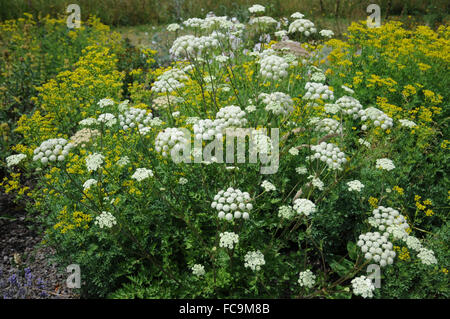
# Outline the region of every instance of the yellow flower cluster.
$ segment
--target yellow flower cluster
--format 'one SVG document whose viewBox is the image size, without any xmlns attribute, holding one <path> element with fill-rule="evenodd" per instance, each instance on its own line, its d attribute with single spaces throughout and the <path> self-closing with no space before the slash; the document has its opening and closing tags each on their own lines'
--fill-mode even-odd
<svg viewBox="0 0 450 319">
<path fill-rule="evenodd" d="M 394 246 L 394 251 L 396 251 L 399 259 L 404 261 L 408 261 L 412 258 L 410 258 L 410 254 L 407 248 L 408 247 L 404 247 Z"/>
</svg>

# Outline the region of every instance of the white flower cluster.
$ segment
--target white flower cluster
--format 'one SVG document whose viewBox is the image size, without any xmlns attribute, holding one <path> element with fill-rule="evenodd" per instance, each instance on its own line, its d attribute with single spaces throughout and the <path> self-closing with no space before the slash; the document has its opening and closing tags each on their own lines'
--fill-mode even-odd
<svg viewBox="0 0 450 319">
<path fill-rule="evenodd" d="M 105 228 L 103 227 L 110 228 L 117 224 L 116 219 L 111 213 L 104 211 L 98 216 L 97 216 L 94 223 L 100 227 L 101 228 Z"/>
<path fill-rule="evenodd" d="M 314 26 L 313 22 L 307 19 L 303 19 L 301 18 L 292 22 L 289 26 L 288 32 L 291 33 L 299 32 L 304 34 L 307 37 L 317 32 L 317 30 Z"/>
<path fill-rule="evenodd" d="M 131 107 L 122 114 L 119 115 L 119 123 L 123 130 L 128 130 L 129 128 L 133 128 L 137 126 L 140 129 L 144 128 L 144 125 L 148 125 L 150 121 L 151 121 L 153 116 L 152 113 L 148 113 L 148 115 L 146 109 L 140 109 Z"/>
<path fill-rule="evenodd" d="M 172 46 L 169 52 L 176 57 L 185 57 L 200 56 L 205 49 L 215 48 L 219 46 L 219 42 L 217 38 L 210 36 L 206 36 L 196 37 L 192 35 L 185 35 L 180 37 L 179 37 L 174 41 Z"/>
<path fill-rule="evenodd" d="M 421 248 L 417 256 L 423 264 L 430 265 L 435 264 L 437 263 L 437 259 L 435 258 L 434 253 L 433 251 L 425 248 Z"/>
<path fill-rule="evenodd" d="M 246 268 L 250 268 L 254 271 L 258 271 L 262 268 L 260 267 L 265 264 L 264 255 L 258 250 L 256 251 L 249 251 L 244 257 L 245 262 L 244 265 Z"/>
<path fill-rule="evenodd" d="M 360 235 L 357 244 L 361 249 L 364 254 L 364 258 L 369 261 L 372 260 L 377 263 L 382 267 L 388 265 L 393 264 L 394 258 L 396 254 L 393 250 L 393 246 L 391 242 L 388 241 L 388 236 L 386 233 L 382 235 L 378 232 L 368 232 Z"/>
<path fill-rule="evenodd" d="M 205 140 L 209 140 L 214 138 L 221 139 L 226 128 L 237 127 L 242 127 L 246 125 L 247 121 L 245 117 L 245 112 L 241 110 L 238 106 L 231 105 L 226 107 L 221 108 L 216 115 L 217 118 L 215 120 L 207 119 L 198 120 L 194 121 L 193 127 L 195 138 L 199 140 L 201 139 Z"/>
<path fill-rule="evenodd" d="M 268 154 L 274 150 L 274 148 L 271 139 L 266 134 L 263 130 L 259 129 L 257 130 L 252 130 L 251 135 L 251 143 L 253 143 L 253 146 L 255 148 L 250 150 L 254 152 L 261 154 Z"/>
<path fill-rule="evenodd" d="M 264 189 L 264 190 L 268 192 L 271 191 L 275 191 L 276 189 L 276 188 L 273 184 L 266 180 L 264 180 L 261 185 Z"/>
<path fill-rule="evenodd" d="M 318 33 L 322 36 L 328 38 L 332 38 L 334 36 L 334 32 L 332 30 L 328 30 L 324 29 L 325 30 L 322 30 Z"/>
<path fill-rule="evenodd" d="M 164 72 L 164 73 L 160 75 L 152 85 L 151 91 L 158 93 L 169 93 L 174 91 L 180 88 L 184 87 L 184 83 L 181 81 L 188 80 L 188 77 L 184 71 L 176 68 L 174 68 Z"/>
<path fill-rule="evenodd" d="M 276 55 L 270 55 L 263 58 L 259 61 L 260 67 L 260 72 L 262 77 L 271 80 L 278 80 L 284 78 L 288 75 L 287 69 L 288 70 L 289 65 L 284 58 Z"/>
<path fill-rule="evenodd" d="M 338 104 L 332 103 L 327 103 L 324 105 L 324 109 L 325 113 L 331 114 L 335 114 L 339 112 L 340 110 L 340 108 Z"/>
<path fill-rule="evenodd" d="M 372 120 L 374 126 L 379 127 L 380 127 L 384 130 L 385 130 L 393 126 L 393 120 L 383 112 L 382 111 L 378 109 L 373 107 L 370 107 L 359 111 L 358 113 L 362 121 Z M 366 130 L 368 125 L 364 124 L 361 128 L 362 130 Z"/>
<path fill-rule="evenodd" d="M 303 287 L 311 288 L 313 287 L 315 283 L 316 277 L 311 271 L 312 270 L 305 270 L 307 271 L 300 272 L 298 281 L 299 285 Z"/>
<path fill-rule="evenodd" d="M 289 154 L 293 155 L 294 156 L 298 155 L 299 154 L 299 150 L 297 148 L 293 147 L 288 150 Z"/>
<path fill-rule="evenodd" d="M 249 8 L 248 9 L 250 13 L 264 13 L 265 11 L 265 7 L 261 5 L 257 4 L 255 4 Z"/>
<path fill-rule="evenodd" d="M 117 162 L 116 161 L 117 165 L 121 166 L 121 167 L 126 165 L 130 163 L 129 157 L 127 156 L 123 156 L 125 157 L 121 157 Z"/>
<path fill-rule="evenodd" d="M 157 97 L 153 101 L 153 103 L 152 108 L 156 110 L 161 109 L 166 109 L 170 104 L 173 108 L 173 106 L 183 102 L 184 100 L 183 98 L 174 96 L 172 95 L 165 95 Z"/>
<path fill-rule="evenodd" d="M 155 149 L 158 153 L 162 153 L 163 157 L 167 157 L 169 152 L 173 149 L 176 153 L 183 148 L 188 142 L 184 135 L 183 131 L 177 128 L 166 128 L 166 129 L 158 133 L 155 142 Z"/>
<path fill-rule="evenodd" d="M 372 298 L 373 296 L 373 291 L 375 290 L 375 286 L 372 281 L 372 280 L 368 278 L 365 276 L 361 276 L 355 278 L 351 281 L 354 294 L 362 296 L 364 298 Z"/>
<path fill-rule="evenodd" d="M 315 126 L 315 130 L 322 133 L 329 134 L 336 133 L 341 134 L 343 130 L 342 126 L 338 121 L 334 119 L 328 118 L 321 119 L 317 117 L 313 117 L 309 122 Z"/>
<path fill-rule="evenodd" d="M 358 180 L 354 180 L 349 182 L 347 182 L 348 190 L 348 191 L 352 191 L 361 192 L 362 188 L 366 187 Z"/>
<path fill-rule="evenodd" d="M 394 165 L 393 161 L 387 158 L 376 159 L 376 168 L 381 169 L 387 170 L 388 171 L 395 169 L 395 165 Z"/>
<path fill-rule="evenodd" d="M 359 138 L 358 141 L 359 144 L 363 145 L 368 148 L 372 147 L 371 146 L 371 143 L 361 138 Z"/>
<path fill-rule="evenodd" d="M 381 231 L 387 231 L 395 229 L 389 228 L 389 226 L 397 225 L 405 231 L 409 228 L 409 226 L 404 216 L 402 215 L 396 210 L 390 207 L 379 206 L 372 211 L 373 216 L 369 218 L 369 223 L 377 228 Z M 408 234 L 405 232 L 406 236 Z"/>
<path fill-rule="evenodd" d="M 303 99 L 308 100 L 314 100 L 318 99 L 327 100 L 334 100 L 334 96 L 333 91 L 330 90 L 328 86 L 320 83 L 312 82 L 307 82 L 305 86 L 305 88 L 307 91 L 304 96 Z"/>
<path fill-rule="evenodd" d="M 418 125 L 414 122 L 410 120 L 404 119 L 400 119 L 399 122 L 400 122 L 402 127 L 405 127 L 412 128 Z"/>
<path fill-rule="evenodd" d="M 304 16 L 305 15 L 299 12 L 296 12 L 292 14 L 291 15 L 290 17 L 294 19 L 302 19 Z"/>
<path fill-rule="evenodd" d="M 105 98 L 103 99 L 102 99 L 97 103 L 101 109 L 102 108 L 106 106 L 113 105 L 114 105 L 114 101 L 110 99 L 106 98 Z"/>
<path fill-rule="evenodd" d="M 188 179 L 183 177 L 179 178 L 178 184 L 183 185 L 187 184 L 188 183 Z"/>
<path fill-rule="evenodd" d="M 310 160 L 318 159 L 323 162 L 327 164 L 329 168 L 333 169 L 342 170 L 341 165 L 347 162 L 347 160 L 344 153 L 340 151 L 340 150 L 335 144 L 323 142 L 317 145 L 311 146 L 311 150 L 315 152 L 312 156 L 306 158 Z"/>
<path fill-rule="evenodd" d="M 300 199 L 296 199 L 294 202 L 293 208 L 299 215 L 303 214 L 306 216 L 308 216 L 316 211 L 316 205 L 311 201 L 307 199 L 301 198 Z"/>
<path fill-rule="evenodd" d="M 153 172 L 151 169 L 143 168 L 137 168 L 134 174 L 131 176 L 132 178 L 138 180 L 136 181 L 141 181 L 147 178 L 152 177 L 154 176 Z"/>
<path fill-rule="evenodd" d="M 221 190 L 214 196 L 214 200 L 211 205 L 211 207 L 219 212 L 217 216 L 221 219 L 225 218 L 226 220 L 230 221 L 234 218 L 238 219 L 242 217 L 242 218 L 247 219 L 249 218 L 249 211 L 253 210 L 253 206 L 250 202 L 250 196 L 248 192 L 243 192 L 237 189 L 230 187 L 226 190 Z"/>
<path fill-rule="evenodd" d="M 231 105 L 222 108 L 218 111 L 216 115 L 216 119 L 219 125 L 224 128 L 233 127 L 244 127 L 247 123 L 246 115 L 244 111 L 238 106 Z"/>
<path fill-rule="evenodd" d="M 255 24 L 267 25 L 272 24 L 276 24 L 277 22 L 274 18 L 267 16 L 262 16 L 260 17 L 252 17 L 249 22 L 250 25 Z"/>
<path fill-rule="evenodd" d="M 81 120 L 79 123 L 79 125 L 84 126 L 89 126 L 98 124 L 98 122 L 96 118 L 88 118 Z"/>
<path fill-rule="evenodd" d="M 286 219 L 291 219 L 295 214 L 296 213 L 290 205 L 282 205 L 284 206 L 280 206 L 278 212 L 278 217 Z"/>
<path fill-rule="evenodd" d="M 280 115 L 281 114 L 286 115 L 290 113 L 294 110 L 293 105 L 294 103 L 292 99 L 289 95 L 282 92 L 274 92 L 269 94 L 265 93 L 259 94 L 258 98 L 263 100 L 261 101 L 266 105 L 265 110 L 272 113 L 276 115 Z"/>
<path fill-rule="evenodd" d="M 195 28 L 199 28 L 203 24 L 204 20 L 200 18 L 197 18 L 193 17 L 195 18 L 190 18 L 184 21 L 183 22 L 184 25 L 188 27 Z"/>
<path fill-rule="evenodd" d="M 104 157 L 103 155 L 98 153 L 94 153 L 86 157 L 85 162 L 86 160 L 86 165 L 89 172 L 94 171 L 96 171 L 101 165 L 103 163 Z"/>
<path fill-rule="evenodd" d="M 307 168 L 303 166 L 299 167 L 298 167 L 295 169 L 298 174 L 301 175 L 307 174 Z"/>
<path fill-rule="evenodd" d="M 109 113 L 103 113 L 105 114 L 100 114 L 97 120 L 100 123 L 106 123 L 104 124 L 108 127 L 112 127 L 115 123 L 116 125 L 117 120 L 113 114 Z"/>
<path fill-rule="evenodd" d="M 311 76 L 310 80 L 313 82 L 325 82 L 326 78 L 325 74 L 322 72 L 315 72 L 311 74 Z"/>
<path fill-rule="evenodd" d="M 64 138 L 56 138 L 52 139 L 49 139 L 41 143 L 41 145 L 34 150 L 33 161 L 38 161 L 40 160 L 42 164 L 47 164 L 50 160 L 51 162 L 58 161 L 63 161 L 68 154 L 71 148 L 74 147 L 74 144 L 70 143 Z"/>
<path fill-rule="evenodd" d="M 415 251 L 420 251 L 422 248 L 422 246 L 419 239 L 413 236 L 407 236 L 405 240 L 405 242 L 408 248 Z"/>
<path fill-rule="evenodd" d="M 97 184 L 97 180 L 93 179 L 88 179 L 83 185 L 83 187 L 84 191 L 88 190 L 92 186 L 96 184 Z"/>
<path fill-rule="evenodd" d="M 25 154 L 16 154 L 14 155 L 9 156 L 6 158 L 7 166 L 8 167 L 10 167 L 16 165 L 21 162 L 21 161 L 27 157 Z"/>
<path fill-rule="evenodd" d="M 362 106 L 360 102 L 356 99 L 352 97 L 348 96 L 344 96 L 340 98 L 335 102 L 335 103 L 343 113 L 348 115 L 352 115 L 355 120 L 359 115 L 359 111 L 362 110 Z"/>
<path fill-rule="evenodd" d="M 319 190 L 323 190 L 324 184 L 320 179 L 321 178 L 316 177 L 312 175 L 308 176 L 308 179 L 311 180 L 311 184 L 314 188 L 318 188 Z"/>
<path fill-rule="evenodd" d="M 203 265 L 199 264 L 195 264 L 191 269 L 192 269 L 192 273 L 197 276 L 203 276 L 205 274 L 205 270 Z"/>
<path fill-rule="evenodd" d="M 222 137 L 223 127 L 219 124 L 217 120 L 205 119 L 201 120 L 198 120 L 193 126 L 194 134 L 196 139 L 199 140 L 203 139 L 204 140 L 210 140 L 214 138 L 216 138 L 221 139 Z"/>
<path fill-rule="evenodd" d="M 175 32 L 180 29 L 182 28 L 179 24 L 175 23 L 171 23 L 173 24 L 169 24 L 166 29 L 170 32 Z"/>
<path fill-rule="evenodd" d="M 222 247 L 230 249 L 233 249 L 235 243 L 236 244 L 237 244 L 239 240 L 239 236 L 233 232 L 224 232 L 219 234 L 220 238 L 220 241 L 219 246 Z"/>
</svg>

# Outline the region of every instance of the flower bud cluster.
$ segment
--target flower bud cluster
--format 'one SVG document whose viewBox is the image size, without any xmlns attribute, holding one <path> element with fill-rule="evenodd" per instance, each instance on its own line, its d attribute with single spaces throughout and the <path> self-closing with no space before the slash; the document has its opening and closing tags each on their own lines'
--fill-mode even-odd
<svg viewBox="0 0 450 319">
<path fill-rule="evenodd" d="M 386 233 L 382 235 L 378 232 L 368 232 L 360 235 L 357 244 L 361 249 L 364 254 L 364 258 L 369 261 L 373 260 L 374 262 L 379 264 L 382 267 L 392 264 L 396 255 L 396 254 L 393 250 L 393 244 L 388 241 L 388 236 Z"/>
<path fill-rule="evenodd" d="M 312 82 L 307 82 L 305 86 L 305 88 L 307 91 L 304 96 L 303 99 L 308 100 L 314 100 L 318 99 L 327 100 L 334 100 L 334 96 L 333 91 L 330 90 L 328 86 L 320 83 Z"/>
<path fill-rule="evenodd" d="M 64 161 L 70 150 L 70 149 L 74 147 L 74 143 L 68 143 L 67 139 L 61 138 L 55 138 L 53 139 L 49 139 L 41 143 L 41 145 L 34 150 L 33 161 L 41 161 L 42 164 L 46 164 L 50 161 L 51 162 L 60 161 Z"/>
<path fill-rule="evenodd" d="M 157 136 L 155 142 L 155 149 L 158 153 L 162 153 L 162 156 L 167 157 L 169 153 L 173 150 L 177 152 L 183 148 L 188 142 L 184 135 L 183 131 L 177 128 L 167 128 L 160 132 Z"/>
<path fill-rule="evenodd" d="M 221 190 L 215 195 L 214 200 L 210 206 L 215 209 L 219 212 L 217 217 L 230 221 L 234 218 L 237 219 L 241 218 L 248 219 L 249 217 L 249 212 L 253 209 L 253 205 L 249 203 L 250 199 L 250 196 L 248 192 L 243 192 L 237 189 L 230 187 L 226 190 Z"/>
<path fill-rule="evenodd" d="M 335 144 L 323 142 L 317 145 L 311 146 L 311 151 L 312 149 L 315 153 L 307 158 L 311 160 L 316 159 L 326 163 L 331 169 L 342 170 L 341 165 L 347 162 L 347 160 L 344 153 L 340 151 L 340 150 Z"/>
</svg>

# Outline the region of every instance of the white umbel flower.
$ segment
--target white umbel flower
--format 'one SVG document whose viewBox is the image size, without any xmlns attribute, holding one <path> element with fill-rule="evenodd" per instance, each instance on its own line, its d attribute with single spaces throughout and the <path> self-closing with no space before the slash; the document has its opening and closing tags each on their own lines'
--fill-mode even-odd
<svg viewBox="0 0 450 319">
<path fill-rule="evenodd" d="M 414 127 L 418 125 L 414 122 L 410 120 L 404 119 L 400 119 L 399 122 L 400 122 L 402 127 L 414 128 Z"/>
<path fill-rule="evenodd" d="M 237 189 L 230 187 L 225 190 L 221 190 L 214 196 L 214 200 L 210 206 L 218 211 L 218 217 L 221 219 L 225 219 L 229 221 L 233 220 L 233 218 L 238 219 L 240 218 L 247 219 L 249 218 L 249 212 L 253 209 L 253 205 L 250 202 L 250 196 L 248 192 L 243 192 Z"/>
<path fill-rule="evenodd" d="M 288 75 L 288 71 L 289 65 L 284 58 L 276 55 L 270 55 L 265 57 L 264 57 L 259 61 L 260 67 L 260 72 L 262 77 L 266 79 L 273 80 L 278 80 L 284 78 Z"/>
<path fill-rule="evenodd" d="M 425 248 L 421 248 L 417 256 L 421 261 L 424 264 L 428 265 L 437 264 L 437 260 L 434 255 L 434 252 L 431 250 Z"/>
<path fill-rule="evenodd" d="M 173 24 L 169 24 L 166 29 L 170 32 L 175 32 L 180 29 L 182 28 L 179 24 L 175 23 L 171 23 Z"/>
<path fill-rule="evenodd" d="M 294 102 L 290 96 L 282 92 L 274 92 L 269 94 L 263 93 L 260 94 L 259 97 L 266 106 L 265 109 L 266 111 L 271 112 L 276 115 L 286 115 L 290 113 L 294 110 L 293 106 Z"/>
<path fill-rule="evenodd" d="M 363 184 L 358 180 L 352 180 L 354 181 L 347 182 L 348 190 L 349 191 L 354 192 L 352 191 L 360 192 L 364 188 L 364 184 Z"/>
<path fill-rule="evenodd" d="M 94 153 L 86 157 L 86 165 L 89 172 L 94 171 L 96 171 L 101 165 L 103 163 L 104 157 L 103 155 L 98 153 Z"/>
<path fill-rule="evenodd" d="M 386 233 L 382 235 L 378 232 L 368 232 L 359 236 L 357 244 L 360 247 L 365 259 L 377 263 L 382 267 L 388 265 L 393 264 L 396 254 L 393 250 L 393 244 L 388 241 L 388 234 Z"/>
<path fill-rule="evenodd" d="M 106 106 L 114 105 L 114 101 L 110 99 L 106 98 L 102 99 L 96 104 L 98 104 L 100 108 L 102 108 Z"/>
<path fill-rule="evenodd" d="M 337 170 L 342 170 L 342 165 L 346 163 L 347 159 L 346 160 L 345 155 L 335 144 L 323 142 L 317 145 L 311 146 L 311 150 L 315 153 L 312 155 L 307 157 L 307 159 L 311 160 L 317 159 L 327 164 L 330 169 Z"/>
<path fill-rule="evenodd" d="M 376 159 L 376 168 L 385 170 L 390 171 L 394 169 L 395 169 L 395 165 L 394 165 L 393 161 L 387 158 Z"/>
<path fill-rule="evenodd" d="M 295 212 L 296 213 L 290 205 L 283 205 L 285 206 L 280 206 L 278 212 L 278 217 L 283 218 L 288 220 L 295 216 Z"/>
<path fill-rule="evenodd" d="M 153 177 L 154 175 L 152 170 L 151 169 L 143 168 L 137 168 L 134 174 L 131 176 L 132 178 L 138 180 L 136 181 L 141 181 L 150 177 Z"/>
<path fill-rule="evenodd" d="M 220 238 L 220 241 L 219 246 L 224 248 L 233 249 L 234 245 L 238 243 L 239 239 L 239 236 L 233 232 L 224 232 L 219 234 Z"/>
<path fill-rule="evenodd" d="M 294 200 L 294 204 L 293 209 L 300 215 L 304 214 L 302 215 L 308 216 L 316 211 L 316 205 L 311 201 L 307 199 L 302 198 Z"/>
<path fill-rule="evenodd" d="M 307 82 L 305 86 L 306 91 L 307 91 L 303 97 L 303 99 L 308 100 L 315 100 L 319 99 L 326 100 L 330 100 L 330 101 L 334 100 L 334 95 L 333 91 L 330 90 L 328 86 L 321 83 L 311 82 Z"/>
<path fill-rule="evenodd" d="M 192 269 L 192 273 L 196 276 L 201 276 L 205 275 L 205 270 L 203 265 L 199 264 L 195 264 L 191 269 Z"/>
<path fill-rule="evenodd" d="M 9 156 L 6 158 L 7 166 L 8 167 L 10 167 L 18 164 L 24 159 L 27 157 L 25 154 L 17 154 Z"/>
<path fill-rule="evenodd" d="M 248 251 L 244 258 L 245 261 L 244 266 L 253 270 L 254 271 L 259 271 L 264 264 L 265 264 L 264 255 L 258 250 L 256 251 Z"/>
<path fill-rule="evenodd" d="M 355 278 L 351 281 L 354 294 L 362 296 L 364 298 L 372 298 L 373 296 L 373 291 L 375 290 L 375 286 L 372 281 L 372 280 L 368 278 L 365 276 L 361 276 Z"/>
<path fill-rule="evenodd" d="M 64 161 L 66 156 L 69 154 L 70 149 L 74 147 L 74 143 L 68 143 L 67 139 L 61 138 L 56 138 L 54 139 L 49 139 L 41 143 L 41 145 L 34 150 L 33 161 L 41 161 L 42 164 L 47 164 L 50 160 L 50 162 L 59 161 Z"/>
<path fill-rule="evenodd" d="M 155 150 L 159 153 L 161 153 L 163 157 L 167 157 L 173 149 L 176 153 L 183 148 L 188 142 L 184 135 L 183 131 L 177 128 L 167 128 L 163 131 L 159 132 L 156 138 L 155 143 Z"/>
<path fill-rule="evenodd" d="M 261 5 L 257 4 L 255 4 L 249 8 L 248 9 L 250 13 L 264 13 L 265 11 L 265 7 Z"/>
<path fill-rule="evenodd" d="M 263 181 L 261 185 L 264 189 L 264 190 L 268 192 L 271 191 L 275 191 L 276 189 L 276 188 L 273 184 L 266 180 L 264 181 Z"/>
<path fill-rule="evenodd" d="M 334 32 L 332 30 L 328 30 L 324 29 L 325 30 L 322 30 L 318 33 L 322 36 L 328 38 L 332 38 L 334 36 Z"/>
<path fill-rule="evenodd" d="M 106 123 L 104 124 L 108 127 L 112 127 L 117 121 L 117 120 L 113 114 L 109 113 L 104 113 L 99 116 L 97 120 L 100 123 Z"/>
<path fill-rule="evenodd" d="M 310 20 L 301 18 L 296 20 L 292 22 L 289 26 L 288 32 L 291 33 L 299 32 L 303 34 L 307 37 L 317 32 L 317 30 L 314 25 Z"/>
<path fill-rule="evenodd" d="M 101 228 L 110 228 L 117 224 L 116 218 L 110 213 L 105 211 L 103 211 L 100 215 L 96 217 L 94 224 L 98 225 Z"/>
<path fill-rule="evenodd" d="M 97 180 L 93 179 L 88 179 L 83 185 L 83 187 L 85 191 L 89 189 L 90 189 L 91 186 L 97 184 Z"/>
<path fill-rule="evenodd" d="M 311 271 L 312 270 L 305 270 L 307 271 L 300 272 L 298 281 L 299 285 L 303 287 L 311 288 L 313 287 L 315 283 L 316 277 Z"/>
</svg>

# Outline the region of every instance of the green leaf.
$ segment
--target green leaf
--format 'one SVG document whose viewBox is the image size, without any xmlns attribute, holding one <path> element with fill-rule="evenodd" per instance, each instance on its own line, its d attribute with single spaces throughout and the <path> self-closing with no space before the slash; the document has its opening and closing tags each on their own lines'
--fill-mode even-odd
<svg viewBox="0 0 450 319">
<path fill-rule="evenodd" d="M 358 254 L 358 246 L 353 242 L 348 242 L 347 245 L 347 250 L 349 254 L 349 256 L 352 260 L 356 261 Z"/>
<path fill-rule="evenodd" d="M 353 269 L 354 265 L 351 261 L 347 259 L 343 259 L 343 260 L 339 262 L 337 261 L 332 261 L 330 264 L 330 266 L 334 272 L 335 272 L 340 276 L 344 276 L 346 275 Z"/>
</svg>

